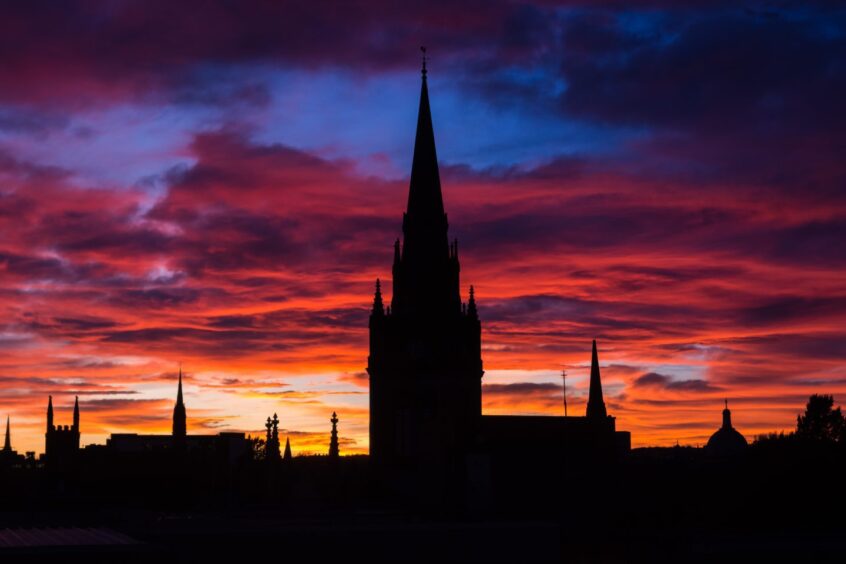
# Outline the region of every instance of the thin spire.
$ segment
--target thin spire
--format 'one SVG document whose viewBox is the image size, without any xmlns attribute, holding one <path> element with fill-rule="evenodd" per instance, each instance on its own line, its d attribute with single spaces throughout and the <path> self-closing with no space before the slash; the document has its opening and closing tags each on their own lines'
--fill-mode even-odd
<svg viewBox="0 0 846 564">
<path fill-rule="evenodd" d="M 179 364 L 177 396 L 173 414 L 172 431 L 173 436 L 179 438 L 184 438 L 187 434 L 187 416 L 183 399 L 182 376 L 183 378 L 181 361 Z"/>
<path fill-rule="evenodd" d="M 603 398 L 596 342 L 594 338 L 592 346 L 592 354 L 590 378 L 589 396 L 586 414 L 588 418 L 603 418 L 607 417 L 607 413 Z"/>
<path fill-rule="evenodd" d="M 182 376 L 182 364 L 180 361 L 179 365 L 178 384 L 177 399 L 177 403 L 179 404 L 183 403 L 183 399 Z"/>
<path fill-rule="evenodd" d="M 4 445 L 3 451 L 7 452 L 11 451 L 10 428 L 10 418 L 7 414 L 7 420 Z"/>
<path fill-rule="evenodd" d="M 286 443 L 284 451 L 284 460 L 289 461 L 292 459 L 292 454 L 289 437 L 286 436 Z"/>
<path fill-rule="evenodd" d="M 78 432 L 79 431 L 80 417 L 79 407 L 78 396 L 75 396 L 75 401 L 73 415 L 73 429 Z"/>
<path fill-rule="evenodd" d="M 52 395 L 48 396 L 47 420 L 47 432 L 53 430 L 54 419 L 54 415 L 52 401 Z"/>
<path fill-rule="evenodd" d="M 411 175 L 407 214 L 407 221 L 428 226 L 439 225 L 445 223 L 444 212 L 434 135 L 428 91 L 427 80 L 427 72 L 424 60 L 419 108 Z"/>
</svg>

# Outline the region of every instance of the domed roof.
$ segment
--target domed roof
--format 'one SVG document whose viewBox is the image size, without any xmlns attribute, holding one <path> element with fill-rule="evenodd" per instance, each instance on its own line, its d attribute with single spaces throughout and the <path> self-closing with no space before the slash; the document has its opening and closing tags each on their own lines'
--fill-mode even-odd
<svg viewBox="0 0 846 564">
<path fill-rule="evenodd" d="M 743 452 L 748 445 L 744 436 L 731 426 L 731 413 L 727 406 L 727 400 L 726 406 L 723 412 L 723 426 L 711 436 L 706 446 L 706 450 L 711 454 L 720 456 L 733 455 Z"/>
</svg>

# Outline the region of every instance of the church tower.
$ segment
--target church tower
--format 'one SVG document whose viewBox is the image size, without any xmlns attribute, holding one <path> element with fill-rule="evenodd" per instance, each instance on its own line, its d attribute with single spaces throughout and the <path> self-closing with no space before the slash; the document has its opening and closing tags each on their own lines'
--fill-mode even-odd
<svg viewBox="0 0 846 564">
<path fill-rule="evenodd" d="M 370 319 L 370 347 L 367 370 L 370 378 L 370 457 L 377 466 L 420 468 L 445 467 L 459 461 L 475 438 L 481 416 L 481 379 L 483 374 L 480 339 L 481 330 L 472 286 L 468 304 L 461 303 L 459 276 L 458 241 L 449 242 L 447 216 L 444 210 L 428 91 L 426 62 L 424 58 L 417 126 L 407 205 L 402 222 L 402 241 L 395 241 L 390 307 L 385 308 L 380 281 L 376 280 L 376 289 Z"/>
</svg>

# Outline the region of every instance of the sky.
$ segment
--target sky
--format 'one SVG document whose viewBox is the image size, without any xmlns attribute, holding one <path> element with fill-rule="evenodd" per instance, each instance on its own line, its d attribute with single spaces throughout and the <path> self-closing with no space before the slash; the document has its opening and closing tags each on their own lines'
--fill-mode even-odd
<svg viewBox="0 0 846 564">
<path fill-rule="evenodd" d="M 367 320 L 376 277 L 389 284 L 393 241 L 401 234 L 419 97 L 421 44 L 429 48 L 429 88 L 449 231 L 460 241 L 463 297 L 474 284 L 483 330 L 483 411 L 488 414 L 562 414 L 562 370 L 566 370 L 569 414 L 585 410 L 591 341 L 597 338 L 606 404 L 635 446 L 702 445 L 720 424 L 724 398 L 729 400 L 734 426 L 747 436 L 792 428 L 810 393 L 830 393 L 840 405 L 846 397 L 846 159 L 846 6 L 829 1 L 437 2 L 113 1 L 34 0 L 4 4 L 0 31 L 0 415 L 10 415 L 13 448 L 43 452 L 47 395 L 53 395 L 57 424 L 70 424 L 74 396 L 80 396 L 82 444 L 103 443 L 111 432 L 169 433 L 179 364 L 183 364 L 189 433 L 263 432 L 265 418 L 276 412 L 295 453 L 326 452 L 332 411 L 338 411 L 342 453 L 365 453 L 368 447 Z"/>
</svg>

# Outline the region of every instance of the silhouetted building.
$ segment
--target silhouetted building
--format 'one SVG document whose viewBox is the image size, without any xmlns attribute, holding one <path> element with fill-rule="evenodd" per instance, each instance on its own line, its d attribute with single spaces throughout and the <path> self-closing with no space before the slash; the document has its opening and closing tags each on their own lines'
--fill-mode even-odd
<svg viewBox="0 0 846 564">
<path fill-rule="evenodd" d="M 245 434 L 237 432 L 225 432 L 214 435 L 187 435 L 187 416 L 183 398 L 182 379 L 182 371 L 180 366 L 176 402 L 174 408 L 171 434 L 152 434 L 118 433 L 112 434 L 106 443 L 109 452 L 114 455 L 128 457 L 141 457 L 155 455 L 178 455 L 196 459 L 200 457 L 212 458 L 223 464 L 231 466 L 248 454 L 248 447 Z"/>
<path fill-rule="evenodd" d="M 80 417 L 78 397 L 75 398 L 73 417 L 73 422 L 71 426 L 54 425 L 54 415 L 52 401 L 52 396 L 48 396 L 47 425 L 45 439 L 45 460 L 47 465 L 54 468 L 63 468 L 72 465 L 76 460 L 80 444 Z"/>
<path fill-rule="evenodd" d="M 523 473 L 544 465 L 550 471 L 560 470 L 565 450 L 586 460 L 606 460 L 630 448 L 630 434 L 615 431 L 615 418 L 608 416 L 604 402 L 595 340 L 593 344 L 589 399 L 585 417 L 482 416 L 481 383 L 483 374 L 481 352 L 481 327 L 472 285 L 466 305 L 460 298 L 458 241 L 449 242 L 447 216 L 444 210 L 428 93 L 426 64 L 424 59 L 421 92 L 407 209 L 402 221 L 403 241 L 394 243 L 392 304 L 385 308 L 378 278 L 370 318 L 370 346 L 367 369 L 370 379 L 370 457 L 376 467 L 410 485 L 426 494 L 421 482 L 437 489 L 444 478 L 449 483 L 470 475 L 471 481 L 486 473 L 520 480 L 527 477 L 499 471 L 509 454 L 514 460 L 518 451 L 527 455 L 519 460 Z"/>
<path fill-rule="evenodd" d="M 335 412 L 334 411 L 330 420 L 332 427 L 330 439 L 329 453 L 328 454 L 330 458 L 337 459 L 339 456 L 339 448 L 338 437 L 337 424 L 339 420 Z"/>
<path fill-rule="evenodd" d="M 722 414 L 723 419 L 721 428 L 714 433 L 710 438 L 706 446 L 706 450 L 710 455 L 721 456 L 730 456 L 739 454 L 745 451 L 748 445 L 747 441 L 744 436 L 733 427 L 731 421 L 731 413 L 725 399 L 725 407 Z"/>
<path fill-rule="evenodd" d="M 25 458 L 24 456 L 19 454 L 14 450 L 12 449 L 11 442 L 10 421 L 10 417 L 7 416 L 4 444 L 2 450 L 0 450 L 0 467 L 7 467 L 19 465 L 23 465 Z"/>
<path fill-rule="evenodd" d="M 479 323 L 472 289 L 468 304 L 462 303 L 460 294 L 458 244 L 448 242 L 448 224 L 443 205 L 424 63 L 420 102 L 407 208 L 402 225 L 403 241 L 394 244 L 393 293 L 390 307 L 384 308 L 378 279 L 370 320 L 370 350 L 367 369 L 370 379 L 370 457 L 376 467 L 406 468 L 425 472 L 424 467 L 443 467 L 467 451 L 474 442 L 481 414 L 481 390 L 482 366 Z"/>
</svg>

